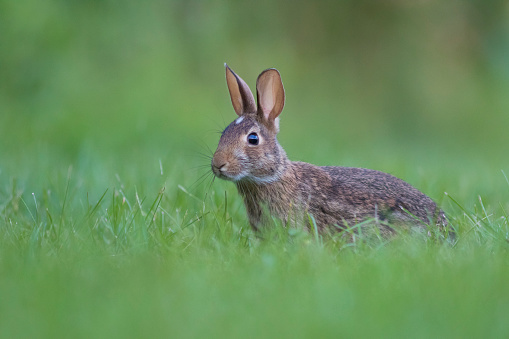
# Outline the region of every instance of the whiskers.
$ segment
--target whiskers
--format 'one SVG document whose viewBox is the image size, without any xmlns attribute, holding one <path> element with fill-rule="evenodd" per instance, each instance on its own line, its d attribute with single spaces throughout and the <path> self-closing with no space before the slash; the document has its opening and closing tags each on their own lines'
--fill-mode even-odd
<svg viewBox="0 0 509 339">
<path fill-rule="evenodd" d="M 211 165 L 214 152 L 209 146 L 207 141 L 201 139 L 193 142 L 195 145 L 195 149 L 191 154 L 199 164 L 196 166 L 188 168 L 187 170 L 196 172 L 197 179 L 189 186 L 189 191 L 194 192 L 195 195 L 200 196 L 204 193 L 203 197 L 204 201 L 209 197 L 212 190 L 212 186 L 216 178 L 212 171 Z M 204 136 L 214 134 L 222 135 L 224 128 L 219 127 L 216 119 L 215 121 L 216 127 L 206 132 Z M 200 195 L 195 193 L 200 190 Z M 218 137 L 214 137 L 216 143 Z"/>
<path fill-rule="evenodd" d="M 198 178 L 189 186 L 189 190 L 195 192 L 205 186 L 205 190 L 204 199 L 208 197 L 215 179 L 216 178 L 211 169 L 211 164 L 213 156 L 213 152 L 205 142 L 201 141 L 197 144 L 201 150 L 197 150 L 192 154 L 199 159 L 200 164 L 196 166 L 188 168 L 189 171 L 196 171 Z"/>
</svg>

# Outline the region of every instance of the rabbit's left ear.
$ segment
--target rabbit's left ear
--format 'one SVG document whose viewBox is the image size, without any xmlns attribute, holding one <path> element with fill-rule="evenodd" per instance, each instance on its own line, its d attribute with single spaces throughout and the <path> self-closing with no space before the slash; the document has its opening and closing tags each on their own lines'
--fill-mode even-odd
<svg viewBox="0 0 509 339">
<path fill-rule="evenodd" d="M 285 94 L 280 74 L 275 68 L 264 70 L 258 77 L 256 87 L 257 91 L 258 113 L 260 115 L 269 123 L 273 122 L 280 114 L 284 108 Z"/>
<path fill-rule="evenodd" d="M 227 85 L 229 90 L 232 103 L 235 111 L 237 115 L 241 116 L 246 113 L 253 113 L 256 111 L 256 107 L 253 95 L 251 91 L 245 82 L 228 67 L 226 63 L 225 64 Z"/>
</svg>

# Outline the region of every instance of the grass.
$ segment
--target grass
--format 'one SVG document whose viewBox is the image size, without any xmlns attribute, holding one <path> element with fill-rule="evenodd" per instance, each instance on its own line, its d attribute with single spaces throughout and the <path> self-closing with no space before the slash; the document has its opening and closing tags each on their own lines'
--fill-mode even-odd
<svg viewBox="0 0 509 339">
<path fill-rule="evenodd" d="M 239 198 L 231 185 L 215 183 L 212 187 L 204 183 L 190 188 L 172 180 L 179 175 L 160 176 L 162 164 L 152 175 L 162 177 L 139 185 L 150 189 L 125 184 L 117 175 L 114 187 L 90 193 L 86 184 L 88 174 L 72 168 L 57 173 L 54 180 L 47 181 L 44 190 L 31 192 L 15 181 L 9 181 L 2 192 L 0 240 L 0 325 L 2 337 L 306 337 L 314 336 L 383 337 L 505 337 L 509 332 L 509 326 L 505 320 L 509 310 L 509 300 L 506 292 L 509 224 L 502 207 L 492 212 L 479 200 L 479 210 L 469 211 L 450 197 L 446 199 L 452 222 L 460 230 L 456 243 L 403 235 L 387 243 L 359 237 L 354 243 L 348 243 L 341 237 L 279 227 L 255 235 L 250 229 Z M 164 181 L 164 188 L 151 188 Z M 191 171 L 187 179 L 196 180 Z"/>
</svg>

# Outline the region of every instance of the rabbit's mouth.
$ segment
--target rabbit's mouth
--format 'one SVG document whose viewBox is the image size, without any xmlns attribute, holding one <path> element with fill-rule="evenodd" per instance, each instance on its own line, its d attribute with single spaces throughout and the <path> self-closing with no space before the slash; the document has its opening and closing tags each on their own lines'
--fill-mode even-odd
<svg viewBox="0 0 509 339">
<path fill-rule="evenodd" d="M 232 173 L 228 170 L 228 164 L 223 164 L 219 165 L 212 163 L 212 171 L 216 177 L 217 177 L 223 180 L 231 181 L 235 182 L 240 180 L 245 177 L 244 173 L 240 173 L 236 174 Z"/>
<path fill-rule="evenodd" d="M 216 172 L 213 171 L 215 176 L 223 180 L 225 180 L 235 182 L 242 180 L 245 176 L 241 174 L 233 175 L 221 172 L 220 171 L 216 173 Z"/>
<path fill-rule="evenodd" d="M 216 168 L 217 167 L 212 166 L 212 170 L 215 176 L 223 180 L 231 180 L 228 176 L 222 173 L 221 170 Z"/>
</svg>

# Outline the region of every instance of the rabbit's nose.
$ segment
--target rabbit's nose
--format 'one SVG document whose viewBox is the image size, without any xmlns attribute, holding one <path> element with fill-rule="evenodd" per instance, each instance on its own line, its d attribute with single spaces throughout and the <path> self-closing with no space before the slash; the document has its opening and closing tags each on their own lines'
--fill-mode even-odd
<svg viewBox="0 0 509 339">
<path fill-rule="evenodd" d="M 213 171 L 221 172 L 226 170 L 227 168 L 228 162 L 224 159 L 219 158 L 221 157 L 214 157 L 212 161 L 212 165 Z"/>
<path fill-rule="evenodd" d="M 217 176 L 221 177 L 226 174 L 225 173 L 227 169 L 227 163 L 223 163 L 219 165 L 212 163 L 212 172 Z"/>
<path fill-rule="evenodd" d="M 225 168 L 226 164 L 227 163 L 224 163 L 220 165 L 219 166 L 214 164 L 213 165 L 215 169 L 220 170 L 224 168 Z"/>
</svg>

